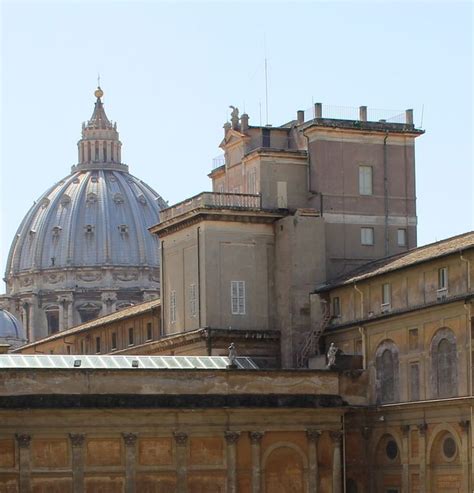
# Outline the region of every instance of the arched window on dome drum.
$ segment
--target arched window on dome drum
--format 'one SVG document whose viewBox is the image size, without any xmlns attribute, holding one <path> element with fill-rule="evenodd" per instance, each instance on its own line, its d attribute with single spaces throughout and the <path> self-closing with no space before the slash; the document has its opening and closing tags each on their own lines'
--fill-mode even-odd
<svg viewBox="0 0 474 493">
<path fill-rule="evenodd" d="M 48 334 L 54 334 L 58 332 L 59 330 L 59 307 L 53 306 L 55 307 L 50 307 L 45 310 L 46 318 L 47 320 Z"/>
<path fill-rule="evenodd" d="M 110 151 L 111 161 L 114 162 L 114 144 L 112 141 L 110 145 L 111 153 Z"/>
<path fill-rule="evenodd" d="M 99 157 L 99 143 L 97 142 L 95 142 L 95 157 L 94 161 L 97 162 L 98 162 L 100 158 Z"/>
<path fill-rule="evenodd" d="M 91 143 L 89 142 L 87 142 L 87 162 L 91 162 L 92 158 L 91 160 Z"/>
</svg>

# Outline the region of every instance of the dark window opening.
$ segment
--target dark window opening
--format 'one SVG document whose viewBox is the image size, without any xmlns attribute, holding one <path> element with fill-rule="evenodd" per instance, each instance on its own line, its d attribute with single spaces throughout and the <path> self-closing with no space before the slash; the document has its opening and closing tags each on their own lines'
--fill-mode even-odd
<svg viewBox="0 0 474 493">
<path fill-rule="evenodd" d="M 117 348 L 117 335 L 114 331 L 112 334 L 112 339 L 111 348 L 112 350 L 116 350 Z"/>
<path fill-rule="evenodd" d="M 48 329 L 48 333 L 50 334 L 54 334 L 58 332 L 59 330 L 59 310 L 50 310 L 46 312 L 46 313 Z"/>
<path fill-rule="evenodd" d="M 129 345 L 133 345 L 134 343 L 134 330 L 133 328 L 129 328 L 128 333 L 128 339 Z"/>
<path fill-rule="evenodd" d="M 146 332 L 147 330 L 147 341 L 152 340 L 153 337 L 152 332 L 152 325 L 149 321 L 149 323 L 147 323 Z"/>
<path fill-rule="evenodd" d="M 262 131 L 262 147 L 270 147 L 270 140 L 271 130 L 267 128 L 263 128 Z"/>
<path fill-rule="evenodd" d="M 96 353 L 100 353 L 101 351 L 101 339 L 100 337 L 96 337 Z"/>
</svg>

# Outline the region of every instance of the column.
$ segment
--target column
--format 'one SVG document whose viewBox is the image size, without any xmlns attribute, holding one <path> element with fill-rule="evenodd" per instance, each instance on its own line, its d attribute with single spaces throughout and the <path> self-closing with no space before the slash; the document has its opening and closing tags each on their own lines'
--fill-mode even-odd
<svg viewBox="0 0 474 493">
<path fill-rule="evenodd" d="M 30 474 L 30 450 L 31 436 L 27 434 L 16 434 L 16 437 L 19 450 L 19 488 L 21 493 L 30 493 L 31 489 Z"/>
<path fill-rule="evenodd" d="M 125 444 L 125 493 L 134 493 L 135 489 L 136 461 L 136 448 L 137 434 L 133 433 L 121 433 Z"/>
<path fill-rule="evenodd" d="M 419 435 L 419 464 L 420 492 L 418 493 L 429 493 L 429 478 L 426 473 L 426 432 L 428 427 L 426 423 L 421 423 L 423 424 L 418 425 Z"/>
<path fill-rule="evenodd" d="M 463 420 L 459 422 L 461 430 L 461 449 L 459 455 L 461 459 L 462 473 L 462 480 L 461 491 L 472 491 L 472 485 L 469 485 L 469 434 L 470 422 L 467 420 Z"/>
<path fill-rule="evenodd" d="M 187 493 L 187 445 L 188 435 L 183 432 L 174 432 L 174 436 L 176 443 L 176 462 L 177 482 L 177 486 L 176 493 Z"/>
<path fill-rule="evenodd" d="M 363 426 L 361 429 L 361 435 L 364 440 L 364 455 L 366 472 L 365 473 L 367 491 L 370 493 L 376 493 L 375 482 L 375 476 L 373 472 L 373 456 L 372 451 L 370 447 L 370 443 L 371 433 L 372 429 L 368 426 Z"/>
<path fill-rule="evenodd" d="M 84 489 L 84 448 L 85 434 L 69 434 L 71 442 L 72 450 L 72 470 L 73 492 L 76 493 L 83 493 Z"/>
<path fill-rule="evenodd" d="M 342 431 L 331 431 L 330 434 L 334 446 L 333 453 L 333 493 L 342 493 L 342 478 L 341 455 L 341 451 Z"/>
<path fill-rule="evenodd" d="M 227 461 L 227 493 L 237 493 L 237 476 L 236 472 L 237 468 L 236 444 L 240 435 L 240 432 L 231 431 L 227 431 L 224 433 L 225 437 L 227 446 L 226 445 Z"/>
<path fill-rule="evenodd" d="M 309 476 L 308 480 L 309 488 L 309 493 L 317 493 L 318 491 L 319 480 L 318 459 L 318 441 L 321 434 L 321 430 L 308 429 L 306 432 L 308 441 L 309 453 Z"/>
<path fill-rule="evenodd" d="M 401 456 L 402 472 L 402 491 L 409 492 L 409 456 L 410 458 L 409 449 L 409 439 L 410 425 L 401 425 L 402 439 L 402 449 L 400 452 Z"/>
<path fill-rule="evenodd" d="M 260 493 L 261 489 L 261 440 L 265 434 L 262 432 L 249 432 L 251 443 L 252 474 L 251 491 L 253 493 Z"/>
</svg>

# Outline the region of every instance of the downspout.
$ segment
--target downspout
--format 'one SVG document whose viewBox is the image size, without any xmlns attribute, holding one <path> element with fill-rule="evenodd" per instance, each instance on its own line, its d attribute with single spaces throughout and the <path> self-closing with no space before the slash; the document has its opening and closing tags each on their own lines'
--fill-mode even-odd
<svg viewBox="0 0 474 493">
<path fill-rule="evenodd" d="M 363 317 L 364 305 L 364 296 L 362 291 L 357 287 L 356 283 L 353 284 L 354 288 L 360 295 L 360 319 L 364 318 Z"/>
<path fill-rule="evenodd" d="M 164 335 L 164 328 L 165 330 L 164 323 L 164 295 L 163 291 L 164 285 L 163 278 L 164 280 L 164 240 L 160 240 L 161 245 L 160 246 L 160 297 L 161 301 L 160 306 L 161 304 L 160 317 L 161 324 L 160 331 L 160 336 L 163 337 Z"/>
<path fill-rule="evenodd" d="M 473 391 L 473 381 L 472 377 L 473 369 L 472 346 L 472 336 L 471 319 L 472 315 L 471 310 L 471 303 L 464 302 L 464 307 L 467 313 L 467 329 L 469 336 L 469 394 L 471 398 L 470 413 L 470 423 L 471 445 L 471 454 L 470 487 L 472 490 L 472 485 L 474 485 L 474 461 L 472 460 L 473 456 L 474 446 L 474 437 L 473 422 L 474 412 L 472 403 Z"/>
<path fill-rule="evenodd" d="M 197 229 L 197 274 L 198 280 L 197 278 L 198 292 L 198 328 L 201 328 L 201 285 L 200 262 L 200 226 L 198 226 Z"/>
<path fill-rule="evenodd" d="M 345 421 L 345 414 L 343 414 L 342 417 L 342 432 L 343 446 L 342 444 L 343 452 L 343 493 L 346 493 L 346 442 Z"/>
<path fill-rule="evenodd" d="M 471 398 L 470 413 L 470 423 L 471 445 L 471 455 L 470 459 L 471 463 L 470 478 L 470 490 L 472 490 L 474 483 L 474 463 L 473 459 L 474 443 L 474 437 L 473 422 L 474 412 L 472 403 L 473 391 L 473 377 L 472 336 L 472 314 L 471 303 L 464 302 L 464 307 L 467 313 L 467 331 L 469 339 L 469 394 Z M 467 270 L 467 291 L 469 294 L 471 290 L 470 267 L 470 260 L 464 257 L 461 250 L 460 256 L 460 260 L 466 262 Z"/>
<path fill-rule="evenodd" d="M 388 218 L 389 214 L 388 195 L 388 175 L 387 152 L 387 147 L 386 143 L 388 138 L 388 131 L 387 131 L 384 138 L 383 145 L 383 156 L 384 178 L 384 210 L 385 214 L 384 225 L 385 229 L 384 233 L 385 237 L 385 256 L 389 256 L 389 241 Z"/>
<path fill-rule="evenodd" d="M 312 190 L 311 185 L 311 172 L 312 168 L 311 161 L 311 155 L 309 147 L 309 137 L 305 134 L 303 130 L 301 130 L 302 133 L 306 140 L 307 146 L 307 157 L 308 161 L 307 170 L 307 188 L 308 192 L 311 196 L 318 195 L 320 196 L 320 212 L 322 218 L 323 212 L 323 198 L 322 194 Z"/>
<path fill-rule="evenodd" d="M 362 340 L 362 347 L 363 365 L 363 369 L 366 370 L 367 368 L 367 363 L 366 344 L 366 332 L 365 327 L 359 325 L 358 329 L 360 334 L 361 334 Z"/>
</svg>

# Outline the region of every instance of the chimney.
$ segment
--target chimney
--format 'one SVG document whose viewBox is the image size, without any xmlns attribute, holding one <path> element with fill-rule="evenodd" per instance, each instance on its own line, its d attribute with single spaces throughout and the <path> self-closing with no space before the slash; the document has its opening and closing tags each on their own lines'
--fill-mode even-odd
<svg viewBox="0 0 474 493">
<path fill-rule="evenodd" d="M 413 125 L 413 109 L 407 109 L 405 113 L 405 116 L 406 124 L 411 125 Z"/>
<path fill-rule="evenodd" d="M 322 118 L 322 103 L 315 103 L 314 106 L 315 118 Z"/>
<path fill-rule="evenodd" d="M 303 110 L 298 110 L 297 113 L 297 120 L 298 124 L 303 124 L 305 119 L 304 112 Z"/>
<path fill-rule="evenodd" d="M 241 127 L 241 132 L 244 133 L 248 130 L 249 126 L 248 121 L 249 123 L 249 118 L 248 114 L 244 113 L 245 114 L 242 114 L 240 119 Z"/>
<path fill-rule="evenodd" d="M 365 122 L 367 121 L 367 106 L 360 106 L 359 109 L 359 120 Z"/>
</svg>

